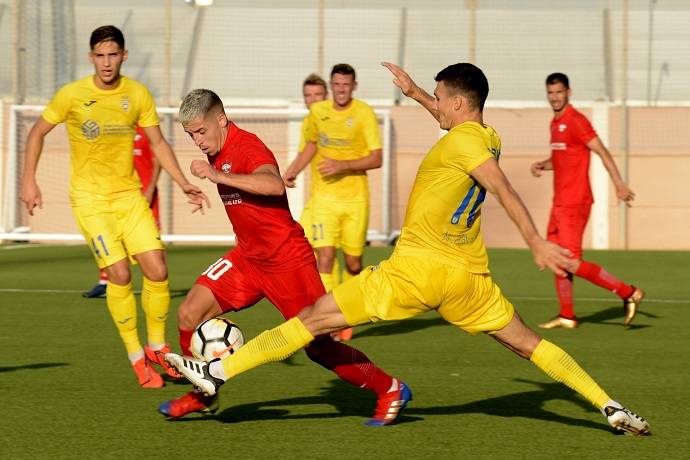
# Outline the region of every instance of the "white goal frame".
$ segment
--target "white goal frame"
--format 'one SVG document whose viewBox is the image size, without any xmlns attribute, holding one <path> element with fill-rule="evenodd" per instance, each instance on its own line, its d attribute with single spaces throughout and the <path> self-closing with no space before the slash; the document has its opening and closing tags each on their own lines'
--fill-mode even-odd
<svg viewBox="0 0 690 460">
<path fill-rule="evenodd" d="M 4 183 L 0 201 L 0 243 L 4 240 L 17 241 L 45 241 L 72 242 L 85 241 L 80 233 L 32 233 L 30 227 L 18 227 L 17 215 L 19 203 L 20 186 L 18 166 L 20 157 L 23 153 L 18 151 L 19 142 L 17 125 L 18 115 L 22 111 L 41 112 L 46 105 L 15 105 L 9 107 L 8 151 L 6 164 L 3 170 L 0 154 L 0 183 Z M 381 181 L 381 228 L 368 230 L 368 241 L 391 241 L 391 166 L 390 157 L 391 135 L 391 124 L 390 111 L 386 109 L 375 109 L 375 113 L 382 124 L 382 153 L 383 159 Z M 292 161 L 296 155 L 301 133 L 301 123 L 307 112 L 300 103 L 285 107 L 267 108 L 239 108 L 225 107 L 229 116 L 240 115 L 286 116 L 288 120 L 288 161 Z M 162 240 L 166 242 L 195 243 L 235 243 L 235 237 L 231 234 L 205 235 L 184 234 L 162 234 Z M 303 193 L 288 189 L 288 198 L 293 216 L 299 217 L 304 206 Z M 177 115 L 179 110 L 177 107 L 158 107 L 159 115 Z"/>
</svg>

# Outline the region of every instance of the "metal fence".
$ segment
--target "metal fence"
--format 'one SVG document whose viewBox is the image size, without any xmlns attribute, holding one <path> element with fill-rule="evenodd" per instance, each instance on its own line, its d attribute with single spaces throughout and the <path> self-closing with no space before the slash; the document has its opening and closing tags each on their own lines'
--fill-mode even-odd
<svg viewBox="0 0 690 460">
<path fill-rule="evenodd" d="M 577 98 L 588 100 L 613 100 L 630 99 L 649 102 L 690 100 L 690 27 L 690 2 L 679 0 L 521 0 L 292 0 L 216 1 L 207 7 L 197 7 L 192 0 L 0 0 L 0 62 L 11 64 L 0 66 L 0 95 L 15 102 L 45 102 L 60 85 L 92 72 L 87 58 L 89 33 L 98 26 L 112 23 L 124 30 L 130 55 L 123 72 L 148 84 L 161 105 L 175 105 L 191 87 L 211 87 L 230 103 L 259 106 L 300 97 L 300 82 L 309 72 L 327 73 L 333 64 L 346 61 L 358 69 L 359 97 L 384 104 L 398 100 L 387 73 L 377 64 L 384 59 L 402 64 L 413 74 L 429 81 L 439 69 L 453 62 L 472 61 L 484 69 L 491 83 L 491 100 L 543 100 L 543 81 L 548 72 L 561 71 L 570 75 Z"/>
</svg>

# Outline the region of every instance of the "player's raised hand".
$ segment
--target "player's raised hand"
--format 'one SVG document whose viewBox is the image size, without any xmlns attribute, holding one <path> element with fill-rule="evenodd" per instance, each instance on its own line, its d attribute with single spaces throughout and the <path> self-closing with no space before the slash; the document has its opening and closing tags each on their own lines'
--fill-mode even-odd
<svg viewBox="0 0 690 460">
<path fill-rule="evenodd" d="M 616 187 L 616 194 L 618 199 L 624 201 L 628 207 L 632 206 L 632 202 L 635 197 L 635 193 L 625 184 L 621 184 Z"/>
<path fill-rule="evenodd" d="M 561 247 L 552 242 L 540 238 L 532 247 L 534 261 L 541 272 L 546 268 L 560 276 L 566 276 L 568 272 L 574 272 L 577 260 L 572 258 L 572 253 L 567 249 Z"/>
<path fill-rule="evenodd" d="M 217 183 L 218 177 L 218 171 L 214 168 L 207 162 L 202 160 L 193 160 L 190 166 L 190 170 L 193 175 L 199 178 L 203 179 L 207 179 L 212 182 Z"/>
<path fill-rule="evenodd" d="M 193 205 L 192 213 L 199 211 L 204 215 L 204 203 L 207 209 L 211 207 L 210 201 L 206 195 L 202 192 L 200 188 L 190 183 L 187 183 L 182 186 L 183 191 L 186 195 L 188 199 L 189 204 Z"/>
<path fill-rule="evenodd" d="M 418 90 L 418 86 L 416 84 L 411 78 L 402 68 L 396 65 L 389 62 L 382 62 L 381 64 L 389 70 L 393 74 L 394 78 L 393 82 L 402 92 L 406 96 L 411 97 Z"/>
<path fill-rule="evenodd" d="M 27 210 L 31 216 L 33 216 L 35 207 L 42 209 L 42 194 L 40 189 L 35 180 L 27 180 L 22 181 L 20 200 L 25 204 Z"/>
</svg>

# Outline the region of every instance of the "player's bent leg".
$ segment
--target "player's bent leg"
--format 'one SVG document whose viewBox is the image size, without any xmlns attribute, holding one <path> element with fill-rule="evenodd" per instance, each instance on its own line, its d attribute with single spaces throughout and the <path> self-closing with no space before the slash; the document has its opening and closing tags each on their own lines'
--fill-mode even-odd
<svg viewBox="0 0 690 460">
<path fill-rule="evenodd" d="M 177 317 L 180 346 L 183 355 L 191 356 L 190 345 L 192 335 L 197 325 L 206 320 L 222 314 L 222 311 L 215 297 L 209 288 L 200 284 L 195 284 L 191 289 L 179 307 L 178 306 Z"/>
<path fill-rule="evenodd" d="M 332 246 L 328 246 L 326 247 L 320 247 L 315 249 L 317 260 L 317 265 L 321 279 L 324 285 L 326 292 L 330 292 L 335 286 L 333 275 L 333 269 L 336 257 L 336 248 Z"/>
<path fill-rule="evenodd" d="M 602 412 L 612 426 L 628 434 L 641 435 L 649 434 L 649 427 L 646 421 L 610 398 L 606 393 L 572 357 L 558 346 L 540 337 L 533 331 L 525 325 L 516 313 L 508 325 L 491 334 L 496 340 L 522 357 L 527 358 L 553 379 L 568 386 L 589 401 Z"/>
</svg>

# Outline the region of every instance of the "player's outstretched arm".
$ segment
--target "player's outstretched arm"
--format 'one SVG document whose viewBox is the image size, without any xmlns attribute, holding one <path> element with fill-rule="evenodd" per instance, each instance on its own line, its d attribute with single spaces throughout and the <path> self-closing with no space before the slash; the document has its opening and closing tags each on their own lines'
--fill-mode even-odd
<svg viewBox="0 0 690 460">
<path fill-rule="evenodd" d="M 193 160 L 190 166 L 191 174 L 202 179 L 207 179 L 214 183 L 227 185 L 256 195 L 279 196 L 285 193 L 285 185 L 277 167 L 272 164 L 265 164 L 258 167 L 250 174 L 243 174 L 221 173 L 214 168 L 208 163 L 202 160 Z"/>
<path fill-rule="evenodd" d="M 194 206 L 192 212 L 201 211 L 203 215 L 204 205 L 210 208 L 210 202 L 207 196 L 199 188 L 188 181 L 182 171 L 172 149 L 163 136 L 159 126 L 142 127 L 147 136 L 150 146 L 161 166 L 173 179 L 181 188 L 188 198 L 188 203 Z"/>
<path fill-rule="evenodd" d="M 617 198 L 625 202 L 627 206 L 630 206 L 635 197 L 634 193 L 623 180 L 611 155 L 598 136 L 586 144 L 588 148 L 598 154 L 612 181 L 616 190 Z"/>
<path fill-rule="evenodd" d="M 296 181 L 297 177 L 312 160 L 316 154 L 317 148 L 315 142 L 308 141 L 305 145 L 304 149 L 299 153 L 289 166 L 283 175 L 283 180 L 286 187 L 293 188 L 296 186 Z"/>
<path fill-rule="evenodd" d="M 35 206 L 42 208 L 42 195 L 36 180 L 36 173 L 39 159 L 42 152 L 45 137 L 56 125 L 50 123 L 40 116 L 29 132 L 25 151 L 24 168 L 21 183 L 21 189 L 20 200 L 24 203 L 29 214 L 33 216 Z"/>
<path fill-rule="evenodd" d="M 540 236 L 528 211 L 521 199 L 508 180 L 495 159 L 491 158 L 472 171 L 471 175 L 489 192 L 494 195 L 518 228 L 533 254 L 535 263 L 541 270 L 548 268 L 558 275 L 565 276 L 567 271 L 573 270 L 576 262 L 570 258 L 570 251 L 546 240 Z"/>
<path fill-rule="evenodd" d="M 393 83 L 401 90 L 404 95 L 413 99 L 419 103 L 430 112 L 433 117 L 438 121 L 439 117 L 435 104 L 435 98 L 427 93 L 424 89 L 420 88 L 402 68 L 389 62 L 382 62 L 381 64 L 389 70 L 393 74 L 394 78 Z"/>
</svg>

